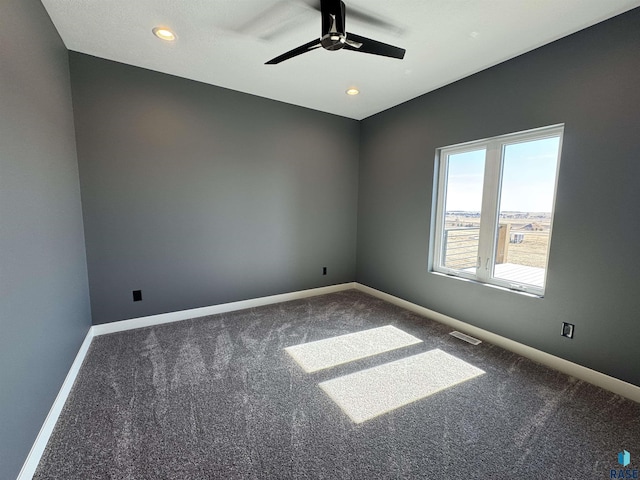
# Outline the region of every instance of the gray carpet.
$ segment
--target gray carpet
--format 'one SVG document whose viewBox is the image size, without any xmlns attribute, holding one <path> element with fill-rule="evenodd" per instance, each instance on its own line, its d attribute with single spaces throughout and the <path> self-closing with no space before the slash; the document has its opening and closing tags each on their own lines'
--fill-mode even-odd
<svg viewBox="0 0 640 480">
<path fill-rule="evenodd" d="M 608 479 L 610 469 L 617 469 L 616 454 L 624 448 L 631 452 L 632 469 L 640 452 L 640 405 L 532 362 L 500 348 L 484 343 L 476 347 L 447 335 L 451 329 L 354 290 L 334 294 L 98 337 L 93 343 L 35 475 L 38 479 L 341 479 L 467 478 L 480 479 Z M 484 374 L 359 424 L 354 423 L 318 385 L 322 382 L 438 348 L 482 370 Z M 284 351 L 285 347 L 391 324 L 424 342 L 308 374 Z"/>
</svg>

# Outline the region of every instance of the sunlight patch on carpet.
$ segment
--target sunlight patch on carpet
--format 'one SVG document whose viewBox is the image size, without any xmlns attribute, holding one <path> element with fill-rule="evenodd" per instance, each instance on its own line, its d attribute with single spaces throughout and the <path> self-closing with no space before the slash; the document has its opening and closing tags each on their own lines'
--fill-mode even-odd
<svg viewBox="0 0 640 480">
<path fill-rule="evenodd" d="M 349 334 L 338 336 L 285 348 L 288 354 L 308 373 L 325 369 L 407 346 L 422 342 L 423 341 L 393 326 L 386 326 Z"/>
<path fill-rule="evenodd" d="M 439 349 L 435 349 L 427 352 L 320 383 L 319 385 L 340 408 L 356 423 L 361 423 L 481 375 L 486 372 Z"/>
</svg>

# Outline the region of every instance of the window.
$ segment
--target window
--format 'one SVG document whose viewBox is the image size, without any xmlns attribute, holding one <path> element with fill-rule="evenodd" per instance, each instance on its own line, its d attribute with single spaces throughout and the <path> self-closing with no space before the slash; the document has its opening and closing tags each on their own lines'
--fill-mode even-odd
<svg viewBox="0 0 640 480">
<path fill-rule="evenodd" d="M 563 131 L 563 124 L 438 149 L 437 195 L 435 218 L 435 236 L 432 246 L 433 271 L 540 295 L 544 293 L 555 198 L 555 194 Z"/>
</svg>

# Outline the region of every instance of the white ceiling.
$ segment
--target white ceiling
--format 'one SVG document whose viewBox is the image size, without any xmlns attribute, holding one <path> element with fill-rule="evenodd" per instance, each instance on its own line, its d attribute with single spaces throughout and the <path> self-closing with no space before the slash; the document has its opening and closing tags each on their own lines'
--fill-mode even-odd
<svg viewBox="0 0 640 480">
<path fill-rule="evenodd" d="M 355 119 L 364 118 L 640 5 L 640 0 L 345 0 L 347 31 L 407 49 L 404 61 L 349 51 L 330 52 L 318 49 L 277 65 L 263 65 L 266 61 L 320 36 L 320 13 L 309 6 L 309 0 L 41 0 L 68 49 L 92 55 Z M 169 26 L 179 37 L 174 43 L 161 42 L 150 31 L 156 26 Z M 373 25 L 362 21 L 357 13 L 373 15 L 389 25 Z M 346 96 L 345 89 L 357 86 L 362 93 L 355 97 Z M 350 18 L 349 7 L 355 10 Z"/>
</svg>

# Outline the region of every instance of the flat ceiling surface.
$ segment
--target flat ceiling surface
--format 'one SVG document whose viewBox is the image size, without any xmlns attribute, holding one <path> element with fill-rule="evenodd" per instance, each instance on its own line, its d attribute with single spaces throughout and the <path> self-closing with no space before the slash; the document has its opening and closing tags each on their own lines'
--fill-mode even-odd
<svg viewBox="0 0 640 480">
<path fill-rule="evenodd" d="M 68 49 L 83 53 L 359 120 L 638 6 L 638 0 L 346 0 L 346 31 L 407 49 L 404 61 L 344 50 L 332 52 L 318 49 L 276 65 L 264 65 L 267 60 L 321 36 L 320 14 L 310 0 L 41 0 Z M 151 30 L 157 26 L 170 27 L 179 37 L 172 44 L 153 37 Z M 351 86 L 362 92 L 351 98 L 344 93 Z"/>
</svg>

